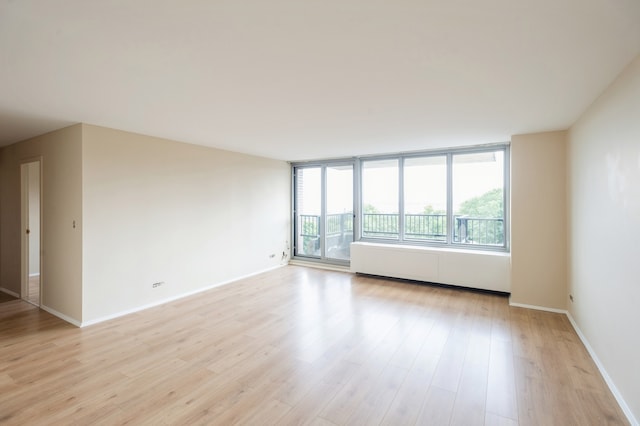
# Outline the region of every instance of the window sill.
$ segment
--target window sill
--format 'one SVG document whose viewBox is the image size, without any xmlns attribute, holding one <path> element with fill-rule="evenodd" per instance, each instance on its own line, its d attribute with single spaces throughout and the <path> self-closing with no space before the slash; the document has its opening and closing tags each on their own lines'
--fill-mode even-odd
<svg viewBox="0 0 640 426">
<path fill-rule="evenodd" d="M 504 256 L 510 256 L 510 251 L 502 247 L 497 247 L 493 248 L 488 246 L 474 246 L 448 245 L 443 243 L 440 245 L 436 243 L 432 244 L 426 244 L 419 242 L 407 241 L 401 242 L 394 240 L 390 240 L 381 242 L 368 239 L 354 242 L 352 244 L 375 246 L 390 248 L 397 248 L 403 250 L 416 249 L 420 250 L 435 251 L 457 253 L 480 254 Z"/>
</svg>

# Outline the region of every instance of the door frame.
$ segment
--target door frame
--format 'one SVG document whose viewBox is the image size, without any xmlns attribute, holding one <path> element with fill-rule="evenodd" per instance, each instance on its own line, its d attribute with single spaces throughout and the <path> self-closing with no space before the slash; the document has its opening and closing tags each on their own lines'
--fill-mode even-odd
<svg viewBox="0 0 640 426">
<path fill-rule="evenodd" d="M 291 249 L 291 258 L 294 260 L 301 260 L 307 262 L 314 262 L 332 265 L 345 266 L 350 266 L 350 260 L 346 260 L 328 257 L 326 251 L 327 192 L 327 168 L 339 166 L 349 166 L 352 168 L 353 230 L 353 241 L 356 241 L 357 217 L 356 211 L 358 203 L 356 203 L 359 184 L 356 180 L 357 178 L 356 168 L 359 165 L 355 159 L 340 159 L 317 162 L 291 163 L 291 172 L 292 183 L 291 188 L 292 225 L 291 229 L 292 233 L 291 237 L 293 242 Z M 297 251 L 299 245 L 298 236 L 298 229 L 297 192 L 297 182 L 298 176 L 296 172 L 308 168 L 320 168 L 320 213 L 318 229 L 319 236 L 320 252 L 320 256 L 302 255 L 298 254 Z"/>
<path fill-rule="evenodd" d="M 20 195 L 21 199 L 20 203 L 21 209 L 20 225 L 21 245 L 21 299 L 33 304 L 28 298 L 29 292 L 29 270 L 30 260 L 29 235 L 26 230 L 29 229 L 29 183 L 28 168 L 30 164 L 37 163 L 39 170 L 39 219 L 39 251 L 38 255 L 39 267 L 39 302 L 37 306 L 43 305 L 43 262 L 42 258 L 43 236 L 43 160 L 42 156 L 24 158 L 20 163 Z"/>
</svg>

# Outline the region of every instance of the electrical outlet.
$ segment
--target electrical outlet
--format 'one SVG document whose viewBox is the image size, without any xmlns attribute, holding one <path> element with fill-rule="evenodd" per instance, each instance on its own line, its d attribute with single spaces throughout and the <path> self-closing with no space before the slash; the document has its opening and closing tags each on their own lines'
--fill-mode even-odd
<svg viewBox="0 0 640 426">
<path fill-rule="evenodd" d="M 156 282 L 152 284 L 152 288 L 156 288 L 161 286 L 165 283 L 163 282 Z"/>
</svg>

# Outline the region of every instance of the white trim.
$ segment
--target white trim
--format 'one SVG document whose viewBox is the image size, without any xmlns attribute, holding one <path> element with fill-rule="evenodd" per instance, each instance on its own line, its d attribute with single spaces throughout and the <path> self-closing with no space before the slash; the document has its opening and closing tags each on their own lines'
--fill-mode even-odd
<svg viewBox="0 0 640 426">
<path fill-rule="evenodd" d="M 529 309 L 549 312 L 563 314 L 567 314 L 568 312 L 566 310 L 562 309 L 552 308 L 534 305 L 524 304 L 511 302 L 511 300 L 509 300 L 509 305 L 513 307 L 517 307 Z"/>
<path fill-rule="evenodd" d="M 37 272 L 39 273 L 29 274 L 29 278 L 32 278 L 38 276 L 39 278 L 40 274 L 41 273 Z"/>
<path fill-rule="evenodd" d="M 84 327 L 97 324 L 106 321 L 134 313 L 171 302 L 177 300 L 197 294 L 211 289 L 236 282 L 240 280 L 248 278 L 286 266 L 286 265 L 279 264 L 275 266 L 271 267 L 252 273 L 224 281 L 184 293 L 147 304 L 113 314 L 80 323 L 79 327 Z"/>
<path fill-rule="evenodd" d="M 61 313 L 54 309 L 41 304 L 40 308 L 49 313 L 73 325 L 77 327 L 81 327 L 81 322 L 73 318 Z"/>
<path fill-rule="evenodd" d="M 20 295 L 17 293 L 5 288 L 1 287 L 0 286 L 0 291 L 5 293 L 9 295 L 17 298 L 20 299 Z"/>
<path fill-rule="evenodd" d="M 570 312 L 566 311 L 566 315 L 577 334 L 590 355 L 604 379 L 613 395 L 632 426 L 640 426 L 640 424 L 629 407 L 621 394 L 618 390 L 613 381 L 605 369 L 586 337 L 582 332 L 575 321 Z"/>
</svg>

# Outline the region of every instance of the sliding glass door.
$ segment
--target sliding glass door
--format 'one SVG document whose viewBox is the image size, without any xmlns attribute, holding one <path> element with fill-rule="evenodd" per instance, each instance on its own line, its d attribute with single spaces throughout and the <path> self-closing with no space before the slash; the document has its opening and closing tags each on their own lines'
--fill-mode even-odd
<svg viewBox="0 0 640 426">
<path fill-rule="evenodd" d="M 322 209 L 321 203 L 322 185 L 321 181 L 322 173 L 321 167 L 296 168 L 294 172 L 295 196 L 295 230 L 294 255 L 299 256 L 320 258 L 321 253 L 320 228 L 321 211 Z"/>
<path fill-rule="evenodd" d="M 353 224 L 354 214 L 353 207 L 354 203 L 353 190 L 353 164 L 339 166 L 328 166 L 325 168 L 326 174 L 325 197 L 326 201 L 326 212 L 324 233 L 325 243 L 325 258 L 332 259 L 350 261 L 350 243 L 354 241 Z"/>
<path fill-rule="evenodd" d="M 342 163 L 344 164 L 294 167 L 294 217 L 295 223 L 294 256 L 340 263 L 350 261 L 350 244 L 354 238 L 354 230 L 353 163 Z"/>
</svg>

